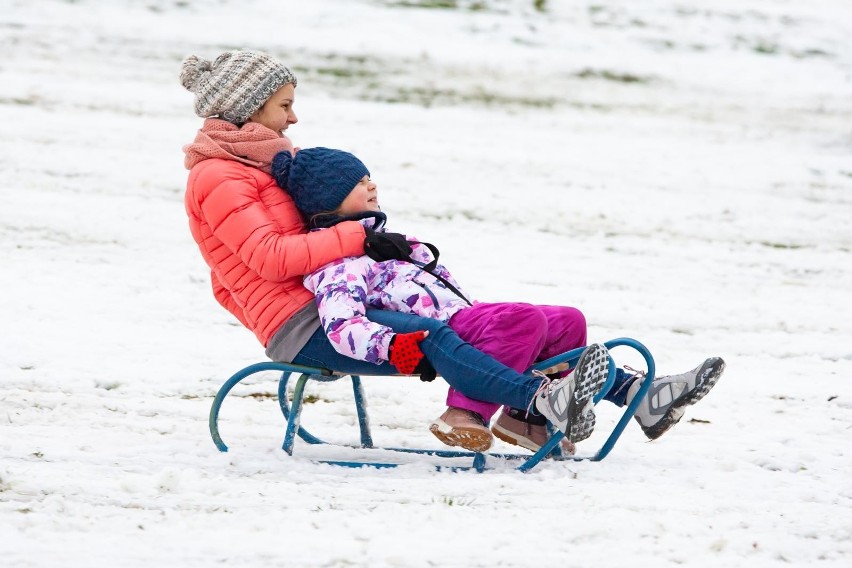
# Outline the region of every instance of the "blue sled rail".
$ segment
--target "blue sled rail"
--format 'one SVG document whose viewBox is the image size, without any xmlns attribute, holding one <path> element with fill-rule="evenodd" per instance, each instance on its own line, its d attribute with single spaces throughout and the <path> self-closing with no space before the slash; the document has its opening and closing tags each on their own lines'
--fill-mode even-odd
<svg viewBox="0 0 852 568">
<path fill-rule="evenodd" d="M 520 463 L 514 469 L 523 472 L 529 471 L 546 458 L 569 461 L 601 461 L 610 453 L 647 393 L 655 374 L 654 360 L 648 349 L 634 338 L 618 338 L 603 343 L 610 350 L 619 347 L 632 348 L 644 358 L 647 378 L 620 418 L 602 446 L 594 454 L 565 456 L 560 450 L 564 434 L 550 427 L 551 436 L 539 450 L 532 454 L 481 453 L 451 450 L 422 449 L 374 446 L 370 429 L 362 380 L 360 376 L 337 373 L 333 370 L 274 362 L 262 362 L 247 366 L 230 377 L 220 388 L 215 397 L 210 410 L 209 425 L 211 436 L 217 448 L 223 452 L 229 451 L 219 432 L 218 419 L 222 403 L 232 389 L 244 379 L 259 372 L 280 371 L 277 396 L 280 409 L 286 421 L 284 440 L 281 448 L 292 456 L 297 437 L 312 445 L 330 444 L 315 436 L 300 425 L 305 387 L 308 381 L 331 382 L 350 376 L 360 433 L 360 445 L 351 447 L 375 449 L 411 454 L 418 454 L 444 458 L 473 458 L 470 466 L 448 466 L 436 465 L 437 469 L 486 471 L 488 458 Z M 548 369 L 560 364 L 575 365 L 584 348 L 578 348 L 537 363 L 526 372 Z M 392 468 L 402 464 L 381 461 L 313 460 L 317 462 L 348 467 Z M 610 353 L 610 373 L 602 389 L 594 398 L 595 405 L 609 392 L 615 382 L 616 366 Z M 288 402 L 287 389 L 289 379 L 294 374 L 300 375 L 294 386 L 292 403 Z"/>
</svg>

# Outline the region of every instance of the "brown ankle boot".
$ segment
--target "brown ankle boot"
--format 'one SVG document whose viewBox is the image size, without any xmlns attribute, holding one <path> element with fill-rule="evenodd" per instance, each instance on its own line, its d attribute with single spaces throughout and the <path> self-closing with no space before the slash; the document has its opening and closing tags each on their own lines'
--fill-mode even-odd
<svg viewBox="0 0 852 568">
<path fill-rule="evenodd" d="M 451 446 L 459 446 L 473 452 L 485 452 L 493 445 L 493 436 L 480 415 L 471 411 L 454 407 L 448 407 L 444 413 L 430 425 L 430 431 L 445 444 Z"/>
<path fill-rule="evenodd" d="M 495 437 L 510 444 L 526 448 L 534 452 L 539 450 L 550 438 L 543 417 L 536 417 L 542 420 L 534 420 L 534 416 L 532 421 L 525 420 L 521 413 L 504 408 L 496 422 L 491 429 Z M 576 452 L 576 446 L 565 437 L 561 443 L 563 454 L 572 455 Z"/>
</svg>

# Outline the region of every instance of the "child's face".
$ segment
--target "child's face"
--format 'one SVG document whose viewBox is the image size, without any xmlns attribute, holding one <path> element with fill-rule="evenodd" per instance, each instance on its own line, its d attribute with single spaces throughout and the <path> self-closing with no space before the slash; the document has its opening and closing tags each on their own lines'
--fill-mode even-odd
<svg viewBox="0 0 852 568">
<path fill-rule="evenodd" d="M 338 211 L 339 215 L 349 215 L 368 211 L 379 212 L 380 208 L 377 197 L 377 187 L 375 183 L 370 180 L 369 176 L 365 175 L 358 183 L 348 195 L 342 203 Z"/>
</svg>

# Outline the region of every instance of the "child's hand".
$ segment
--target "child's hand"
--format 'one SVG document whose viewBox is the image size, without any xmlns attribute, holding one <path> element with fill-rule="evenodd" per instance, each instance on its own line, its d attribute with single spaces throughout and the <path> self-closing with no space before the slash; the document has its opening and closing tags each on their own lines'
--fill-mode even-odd
<svg viewBox="0 0 852 568">
<path fill-rule="evenodd" d="M 418 331 L 412 333 L 396 334 L 391 341 L 390 348 L 390 363 L 394 365 L 401 373 L 408 375 L 413 374 L 425 357 L 418 344 L 428 336 L 428 331 Z"/>
</svg>

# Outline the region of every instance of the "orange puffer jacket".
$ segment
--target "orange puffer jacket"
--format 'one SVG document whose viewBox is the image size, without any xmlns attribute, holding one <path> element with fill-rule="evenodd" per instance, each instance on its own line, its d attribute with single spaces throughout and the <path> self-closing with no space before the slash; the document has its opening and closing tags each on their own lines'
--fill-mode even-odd
<svg viewBox="0 0 852 568">
<path fill-rule="evenodd" d="M 274 333 L 298 310 L 315 299 L 303 285 L 303 277 L 332 261 L 346 256 L 363 255 L 364 228 L 356 221 L 343 222 L 329 230 L 308 233 L 292 199 L 276 185 L 272 177 L 260 170 L 232 160 L 212 158 L 200 161 L 190 169 L 185 200 L 191 232 L 211 270 L 212 286 L 216 299 L 254 333 L 265 347 Z"/>
</svg>

